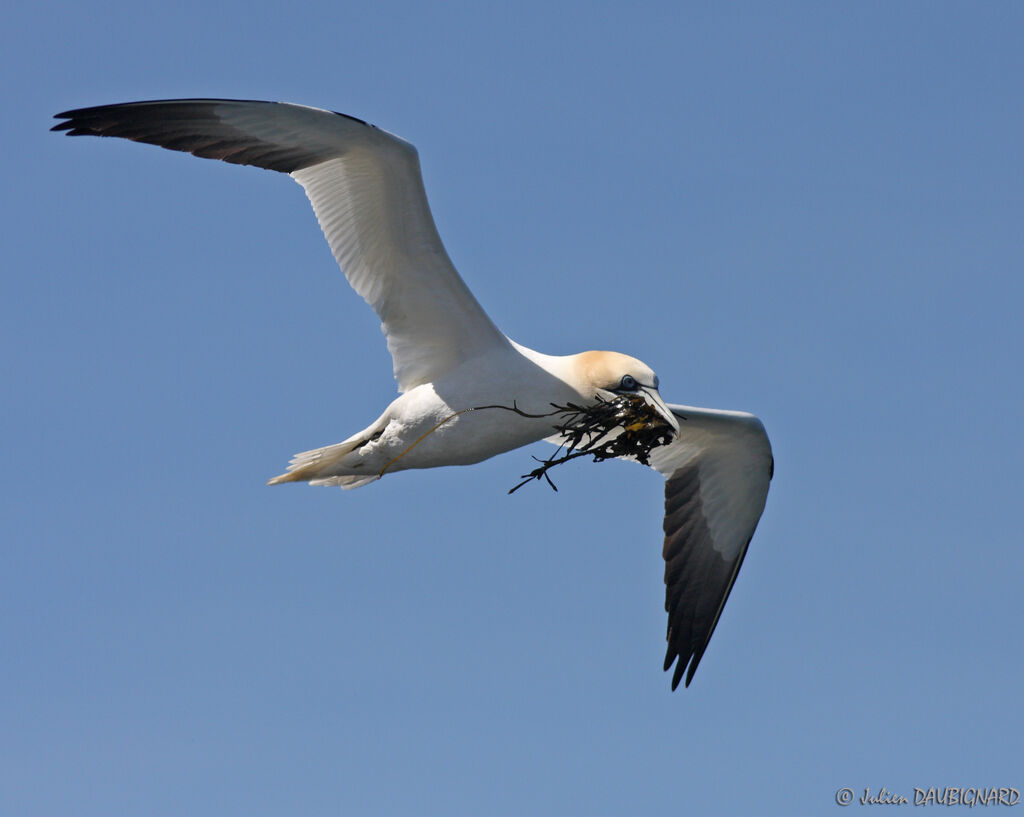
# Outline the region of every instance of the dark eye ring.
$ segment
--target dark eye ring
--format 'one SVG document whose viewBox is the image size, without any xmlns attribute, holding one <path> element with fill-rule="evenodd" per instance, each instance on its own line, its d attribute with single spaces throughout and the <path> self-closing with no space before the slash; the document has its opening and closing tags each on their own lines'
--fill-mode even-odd
<svg viewBox="0 0 1024 817">
<path fill-rule="evenodd" d="M 627 374 L 622 377 L 619 386 L 620 389 L 626 391 L 635 391 L 639 388 L 639 384 L 632 375 Z"/>
</svg>

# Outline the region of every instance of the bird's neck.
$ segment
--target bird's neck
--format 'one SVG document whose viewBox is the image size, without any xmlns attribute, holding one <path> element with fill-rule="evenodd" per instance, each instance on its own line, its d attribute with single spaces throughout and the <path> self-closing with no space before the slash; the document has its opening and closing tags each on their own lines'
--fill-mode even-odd
<svg viewBox="0 0 1024 817">
<path fill-rule="evenodd" d="M 588 377 L 585 364 L 587 355 L 592 354 L 588 352 L 569 355 L 550 355 L 539 352 L 519 344 L 514 341 L 510 341 L 515 349 L 526 358 L 536 365 L 563 382 L 585 399 L 591 399 L 592 385 Z"/>
</svg>

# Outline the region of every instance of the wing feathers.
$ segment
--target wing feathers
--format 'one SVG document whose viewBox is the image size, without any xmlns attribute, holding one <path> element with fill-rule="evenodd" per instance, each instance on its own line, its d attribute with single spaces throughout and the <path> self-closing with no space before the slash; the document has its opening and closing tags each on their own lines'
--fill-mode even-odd
<svg viewBox="0 0 1024 817">
<path fill-rule="evenodd" d="M 67 120 L 54 126 L 52 130 L 67 131 L 69 135 L 113 136 L 160 146 L 168 149 L 190 153 L 202 157 L 289 173 L 323 160 L 329 153 L 323 144 L 312 149 L 296 138 L 286 145 L 274 139 L 263 138 L 225 122 L 224 114 L 235 106 L 256 106 L 264 116 L 271 117 L 278 113 L 276 107 L 297 107 L 271 102 L 220 100 L 170 100 L 172 101 L 128 103 L 67 111 L 56 115 Z"/>
<path fill-rule="evenodd" d="M 435 380 L 464 361 L 507 342 L 477 302 L 452 265 L 438 235 L 427 202 L 415 147 L 354 117 L 286 103 L 229 100 L 197 99 L 140 102 L 72 110 L 57 115 L 64 120 L 52 129 L 74 135 L 114 136 L 152 144 L 202 157 L 289 173 L 304 187 L 334 255 L 355 290 L 375 309 L 382 321 L 401 391 Z"/>
<path fill-rule="evenodd" d="M 748 414 L 675 406 L 670 407 L 680 420 L 681 431 L 674 442 L 652 453 L 651 463 L 666 476 L 663 556 L 665 561 L 666 607 L 668 619 L 665 671 L 675 663 L 671 687 L 675 689 L 684 676 L 688 687 L 707 647 L 732 588 L 765 503 L 772 470 L 771 448 L 759 419 Z"/>
</svg>

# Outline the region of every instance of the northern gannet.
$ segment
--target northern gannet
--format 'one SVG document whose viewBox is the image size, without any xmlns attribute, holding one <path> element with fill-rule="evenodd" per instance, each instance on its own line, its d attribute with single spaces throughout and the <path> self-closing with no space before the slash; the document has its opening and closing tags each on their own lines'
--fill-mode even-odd
<svg viewBox="0 0 1024 817">
<path fill-rule="evenodd" d="M 710 640 L 764 508 L 774 461 L 763 425 L 754 415 L 663 403 L 654 371 L 640 360 L 617 352 L 591 351 L 565 356 L 544 355 L 512 341 L 496 328 L 457 273 L 440 240 L 426 198 L 416 149 L 404 140 L 359 119 L 320 109 L 285 103 L 210 99 L 188 99 L 126 103 L 66 111 L 52 130 L 78 135 L 121 137 L 237 164 L 250 165 L 289 174 L 306 192 L 334 256 L 353 288 L 371 305 L 381 319 L 400 394 L 371 425 L 341 442 L 295 455 L 286 472 L 267 483 L 299 482 L 355 488 L 399 470 L 470 464 L 552 436 L 552 419 L 534 416 L 549 413 L 552 405 L 589 404 L 623 395 L 641 398 L 671 427 L 671 441 L 650 451 L 650 464 L 665 476 L 664 552 L 668 624 L 665 671 L 674 663 L 673 691 L 685 673 L 688 686 Z M 485 406 L 515 406 L 520 412 L 472 410 Z"/>
</svg>

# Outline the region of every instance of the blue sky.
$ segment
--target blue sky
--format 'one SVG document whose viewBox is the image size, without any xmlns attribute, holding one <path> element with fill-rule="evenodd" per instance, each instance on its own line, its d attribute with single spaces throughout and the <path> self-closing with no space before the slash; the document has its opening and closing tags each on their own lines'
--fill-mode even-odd
<svg viewBox="0 0 1024 817">
<path fill-rule="evenodd" d="M 0 812 L 15 815 L 617 815 L 626 813 L 819 814 L 834 810 L 836 789 L 1024 785 L 1021 502 L 1024 221 L 1024 8 L 1007 3 L 620 4 L 315 3 L 286 8 L 256 3 L 24 3 L 7 12 L 0 51 L 6 89 L 2 332 L 4 397 L 0 611 Z M 660 477 L 628 463 L 570 463 L 556 472 L 557 494 L 538 484 L 506 496 L 542 445 L 470 467 L 397 475 L 356 491 L 264 486 L 294 452 L 340 440 L 372 421 L 395 392 L 377 319 L 343 281 L 298 186 L 282 177 L 113 140 L 66 139 L 47 132 L 53 113 L 78 106 L 187 95 L 288 100 L 348 112 L 416 143 L 435 217 L 452 259 L 496 323 L 513 338 L 548 353 L 617 348 L 652 364 L 670 401 L 757 412 L 773 440 L 777 470 L 764 516 L 724 616 L 690 688 L 671 693 L 664 673 Z"/>
</svg>

